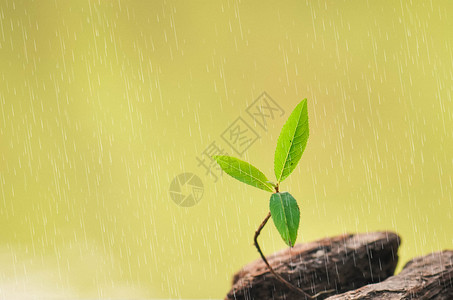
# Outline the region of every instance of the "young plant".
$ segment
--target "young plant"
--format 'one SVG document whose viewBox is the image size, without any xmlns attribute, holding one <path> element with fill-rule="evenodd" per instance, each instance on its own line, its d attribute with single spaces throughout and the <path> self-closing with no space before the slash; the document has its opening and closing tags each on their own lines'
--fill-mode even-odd
<svg viewBox="0 0 453 300">
<path fill-rule="evenodd" d="M 291 284 L 273 270 L 261 250 L 257 240 L 258 236 L 271 216 L 274 223 L 283 240 L 288 246 L 293 247 L 296 241 L 300 218 L 300 211 L 297 203 L 294 197 L 288 192 L 280 192 L 280 183 L 289 176 L 296 167 L 306 147 L 309 135 L 309 129 L 307 103 L 307 99 L 304 99 L 296 106 L 283 127 L 277 142 L 274 159 L 274 171 L 276 178 L 276 183 L 272 183 L 260 170 L 246 162 L 230 156 L 215 156 L 213 157 L 223 170 L 226 173 L 240 181 L 271 193 L 270 201 L 269 205 L 270 211 L 255 233 L 254 239 L 254 243 L 260 255 L 272 274 L 291 289 L 296 291 L 311 299 L 317 298 L 321 293 L 312 296 L 309 295 L 301 289 Z"/>
</svg>

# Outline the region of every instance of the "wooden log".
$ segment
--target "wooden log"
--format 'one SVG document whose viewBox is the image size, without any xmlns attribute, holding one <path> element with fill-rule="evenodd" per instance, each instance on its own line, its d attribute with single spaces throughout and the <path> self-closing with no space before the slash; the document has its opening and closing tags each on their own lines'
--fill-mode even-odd
<svg viewBox="0 0 453 300">
<path fill-rule="evenodd" d="M 355 289 L 368 284 L 382 281 L 393 274 L 398 260 L 397 252 L 400 242 L 399 236 L 391 232 L 376 232 L 366 234 L 344 235 L 303 244 L 297 244 L 294 248 L 281 251 L 267 257 L 270 264 L 277 273 L 290 282 L 312 295 L 325 290 L 335 290 L 316 299 L 323 299 L 331 295 Z M 271 274 L 262 260 L 259 259 L 247 265 L 234 276 L 232 288 L 225 299 L 248 300 L 283 299 L 287 300 L 296 299 L 302 299 L 307 298 L 291 291 Z"/>
<path fill-rule="evenodd" d="M 329 297 L 328 300 L 373 299 L 400 300 L 406 299 L 433 300 L 453 300 L 453 250 L 447 251 L 433 253 L 423 257 L 416 258 L 407 263 L 401 272 L 397 275 L 389 278 L 382 282 L 365 286 L 359 289 L 335 296 Z"/>
</svg>

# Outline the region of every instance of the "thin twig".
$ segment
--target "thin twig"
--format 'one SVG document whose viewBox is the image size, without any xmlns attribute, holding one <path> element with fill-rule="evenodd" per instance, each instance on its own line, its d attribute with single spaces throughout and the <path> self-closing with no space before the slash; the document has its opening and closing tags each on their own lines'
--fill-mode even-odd
<svg viewBox="0 0 453 300">
<path fill-rule="evenodd" d="M 310 299 L 315 299 L 319 296 L 323 294 L 332 292 L 334 290 L 323 291 L 316 294 L 312 296 L 307 293 L 301 289 L 292 284 L 286 280 L 280 275 L 276 273 L 270 265 L 262 252 L 257 240 L 258 237 L 261 231 L 271 216 L 271 215 L 270 211 L 268 214 L 256 231 L 254 237 L 254 244 L 258 251 L 262 259 L 268 268 L 271 273 L 280 281 L 284 284 L 290 289 L 296 292 L 301 294 Z"/>
</svg>

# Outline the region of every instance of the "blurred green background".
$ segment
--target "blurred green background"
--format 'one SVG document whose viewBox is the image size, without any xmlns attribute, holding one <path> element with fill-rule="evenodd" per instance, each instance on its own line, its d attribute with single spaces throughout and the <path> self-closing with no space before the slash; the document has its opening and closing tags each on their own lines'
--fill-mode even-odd
<svg viewBox="0 0 453 300">
<path fill-rule="evenodd" d="M 224 176 L 217 181 L 196 160 L 213 141 L 233 155 L 238 156 L 220 136 L 239 116 L 261 137 L 241 155 L 273 179 L 273 154 L 279 131 L 297 102 L 307 97 L 311 129 L 309 143 L 298 167 L 280 189 L 291 191 L 301 206 L 300 242 L 348 232 L 394 230 L 402 236 L 400 268 L 411 257 L 446 248 L 452 248 L 453 94 L 453 1 L 137 1 L 22 1 L 2 0 L 0 8 L 0 299 L 34 296 L 44 298 L 223 298 L 230 285 L 232 274 L 244 264 L 259 257 L 252 243 L 253 233 L 267 213 L 269 194 Z M 186 208 L 176 205 L 169 196 L 169 185 L 175 176 L 184 172 L 196 173 L 204 183 L 204 195 L 196 206 Z M 269 119 L 266 131 L 245 111 L 265 90 L 286 113 Z M 274 227 L 267 226 L 260 239 L 266 254 L 286 247 Z"/>
</svg>

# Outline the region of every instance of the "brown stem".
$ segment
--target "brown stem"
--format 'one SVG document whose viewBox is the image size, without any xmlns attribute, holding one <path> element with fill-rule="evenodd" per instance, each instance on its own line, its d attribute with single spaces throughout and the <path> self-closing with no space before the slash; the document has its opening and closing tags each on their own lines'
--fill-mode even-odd
<svg viewBox="0 0 453 300">
<path fill-rule="evenodd" d="M 322 294 L 329 293 L 333 291 L 334 290 L 323 291 L 316 294 L 312 296 L 307 293 L 301 289 L 292 284 L 286 280 L 280 275 L 276 273 L 270 265 L 262 252 L 257 240 L 258 237 L 261 231 L 271 216 L 271 215 L 270 211 L 268 214 L 256 231 L 254 237 L 254 244 L 258 251 L 262 259 L 268 268 L 271 273 L 280 281 L 284 284 L 290 289 L 296 292 L 301 294 L 310 299 L 315 299 Z M 277 193 L 278 191 L 278 186 L 277 188 Z"/>
</svg>

